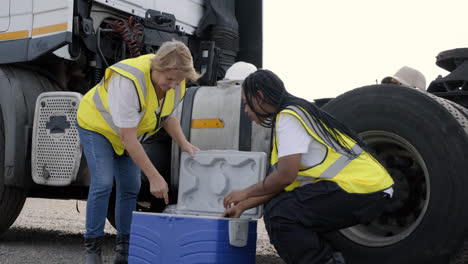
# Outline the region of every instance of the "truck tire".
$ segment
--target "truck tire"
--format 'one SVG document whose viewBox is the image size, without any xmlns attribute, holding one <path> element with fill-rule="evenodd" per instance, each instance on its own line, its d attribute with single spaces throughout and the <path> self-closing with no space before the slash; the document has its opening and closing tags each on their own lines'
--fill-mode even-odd
<svg viewBox="0 0 468 264">
<path fill-rule="evenodd" d="M 20 188 L 13 187 L 9 187 L 4 185 L 4 171 L 5 149 L 5 144 L 4 127 L 2 111 L 0 105 L 0 212 L 2 212 L 3 217 L 0 217 L 0 236 L 9 229 L 9 227 L 13 224 L 17 217 L 20 213 L 23 207 L 24 203 L 26 199 L 26 193 L 24 189 Z"/>
<path fill-rule="evenodd" d="M 448 101 L 425 92 L 396 85 L 374 85 L 356 89 L 346 93 L 328 103 L 322 108 L 359 134 L 367 144 L 371 152 L 387 169 L 395 181 L 394 192 L 391 202 L 380 216 L 368 225 L 360 225 L 327 234 L 326 237 L 336 249 L 342 251 L 348 264 L 395 263 L 405 264 L 432 263 L 454 263 L 457 253 L 463 252 L 462 247 L 467 234 L 468 212 L 464 207 L 468 199 L 468 178 L 466 172 L 468 161 L 468 120 L 465 114 L 461 112 Z"/>
</svg>

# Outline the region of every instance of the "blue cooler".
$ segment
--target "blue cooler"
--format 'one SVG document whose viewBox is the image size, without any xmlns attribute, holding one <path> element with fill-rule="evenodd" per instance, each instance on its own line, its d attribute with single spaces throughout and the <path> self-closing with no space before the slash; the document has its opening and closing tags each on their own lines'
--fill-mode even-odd
<svg viewBox="0 0 468 264">
<path fill-rule="evenodd" d="M 230 244 L 229 231 L 229 219 L 225 218 L 196 217 L 181 215 L 134 213 L 132 223 L 132 228 L 130 242 L 129 263 L 226 263 L 255 263 L 256 252 L 257 224 L 257 220 L 247 221 L 248 227 L 247 244 L 242 247 L 237 247 Z"/>
<path fill-rule="evenodd" d="M 129 255 L 129 263 L 161 263 L 165 264 L 180 263 L 188 264 L 201 263 L 255 263 L 257 231 L 257 219 L 262 216 L 262 206 L 245 211 L 240 218 L 226 218 L 220 217 L 223 211 L 223 197 L 234 189 L 242 189 L 265 178 L 266 154 L 262 152 L 218 151 L 198 151 L 193 159 L 183 152 L 181 156 L 181 161 L 179 181 L 178 204 L 170 206 L 164 213 L 146 213 L 134 212 L 131 227 Z"/>
</svg>

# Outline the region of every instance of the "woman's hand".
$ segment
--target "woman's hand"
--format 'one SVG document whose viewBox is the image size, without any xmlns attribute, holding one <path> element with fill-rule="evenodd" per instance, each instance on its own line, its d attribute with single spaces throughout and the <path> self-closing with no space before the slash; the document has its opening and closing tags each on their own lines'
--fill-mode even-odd
<svg viewBox="0 0 468 264">
<path fill-rule="evenodd" d="M 228 209 L 236 205 L 240 202 L 245 200 L 248 198 L 249 198 L 245 189 L 241 189 L 243 190 L 235 190 L 226 195 L 223 202 L 224 208 Z"/>
<path fill-rule="evenodd" d="M 186 143 L 181 146 L 182 150 L 186 152 L 193 158 L 195 153 L 195 151 L 199 151 L 200 149 L 197 147 L 193 145 L 189 142 L 187 141 Z"/>
<path fill-rule="evenodd" d="M 162 176 L 160 175 L 159 175 L 155 177 L 150 179 L 149 178 L 150 186 L 150 190 L 151 194 L 157 198 L 164 199 L 166 206 L 169 202 L 168 195 L 168 186 L 166 182 Z"/>
<path fill-rule="evenodd" d="M 223 213 L 222 216 L 223 217 L 239 218 L 242 214 L 244 211 L 244 209 L 239 205 L 241 204 L 238 204 L 234 206 L 226 209 Z"/>
</svg>

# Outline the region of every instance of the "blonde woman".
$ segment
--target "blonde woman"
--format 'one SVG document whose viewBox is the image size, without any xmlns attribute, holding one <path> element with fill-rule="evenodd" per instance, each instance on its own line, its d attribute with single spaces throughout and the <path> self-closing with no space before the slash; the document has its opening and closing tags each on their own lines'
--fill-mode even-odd
<svg viewBox="0 0 468 264">
<path fill-rule="evenodd" d="M 199 149 L 187 141 L 177 119 L 172 113 L 184 96 L 186 79 L 194 81 L 199 77 L 193 67 L 193 60 L 189 49 L 180 41 L 164 42 L 155 54 L 144 55 L 119 62 L 106 69 L 103 79 L 85 95 L 79 106 L 77 116 L 79 134 L 91 175 L 91 183 L 87 200 L 85 245 L 87 253 L 87 263 L 101 263 L 101 238 L 103 237 L 108 203 L 114 180 L 116 185 L 116 199 L 115 214 L 117 234 L 116 254 L 114 263 L 127 263 L 130 226 L 132 213 L 136 208 L 136 201 L 140 186 L 140 170 L 147 176 L 150 184 L 150 191 L 155 197 L 163 199 L 168 204 L 168 185 L 147 156 L 140 142 L 164 128 L 182 149 L 191 155 Z"/>
</svg>

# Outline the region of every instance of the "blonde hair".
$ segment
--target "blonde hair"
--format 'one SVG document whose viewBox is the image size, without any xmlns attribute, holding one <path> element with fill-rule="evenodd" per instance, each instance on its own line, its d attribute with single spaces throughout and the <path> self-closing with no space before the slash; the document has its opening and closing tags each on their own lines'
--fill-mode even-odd
<svg viewBox="0 0 468 264">
<path fill-rule="evenodd" d="M 191 81 L 197 80 L 200 76 L 195 70 L 193 64 L 193 59 L 189 49 L 183 42 L 175 40 L 171 40 L 163 43 L 157 51 L 155 56 L 151 59 L 151 70 L 155 70 L 159 72 L 163 72 L 171 70 L 176 70 L 182 72 L 185 78 Z"/>
</svg>

